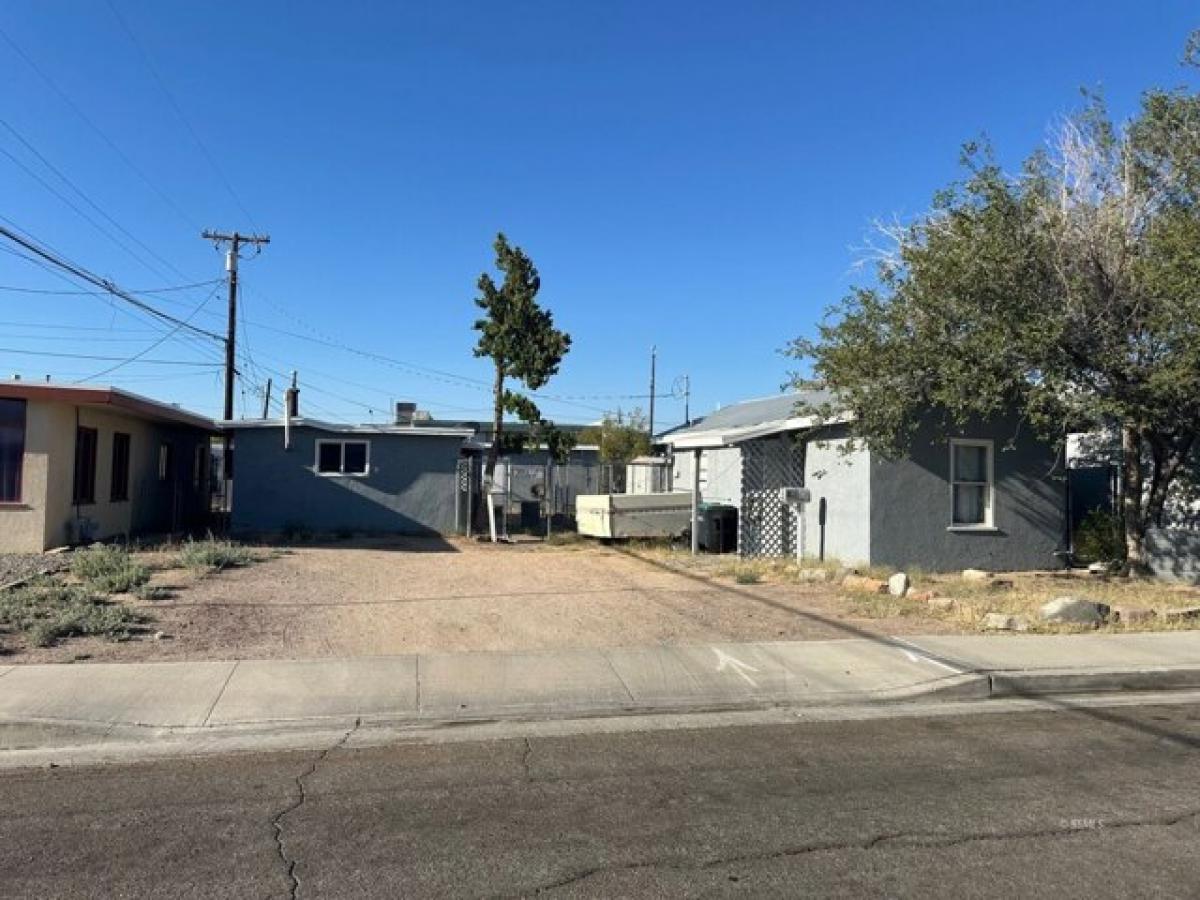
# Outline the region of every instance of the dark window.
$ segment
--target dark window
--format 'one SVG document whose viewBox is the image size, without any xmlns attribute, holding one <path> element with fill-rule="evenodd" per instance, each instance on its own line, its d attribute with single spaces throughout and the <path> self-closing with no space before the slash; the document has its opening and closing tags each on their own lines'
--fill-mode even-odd
<svg viewBox="0 0 1200 900">
<path fill-rule="evenodd" d="M 95 502 L 96 460 L 97 456 L 97 441 L 98 437 L 96 429 L 79 427 L 77 431 L 75 458 L 73 501 L 76 504 L 91 504 Z"/>
<path fill-rule="evenodd" d="M 26 402 L 21 399 L 0 399 L 0 503 L 17 503 L 21 502 L 22 484 L 22 469 L 24 449 Z"/>
<path fill-rule="evenodd" d="M 129 500 L 130 468 L 130 453 L 131 441 L 130 434 L 115 432 L 113 438 L 112 464 L 110 490 L 110 500 L 116 502 Z"/>
<path fill-rule="evenodd" d="M 316 469 L 318 473 L 329 474 L 364 475 L 369 471 L 369 441 L 328 441 L 322 440 L 317 442 L 317 452 Z"/>
<path fill-rule="evenodd" d="M 323 442 L 318 445 L 318 471 L 322 473 L 341 473 L 342 444 L 335 442 Z"/>
<path fill-rule="evenodd" d="M 346 442 L 344 446 L 344 455 L 343 472 L 349 474 L 364 474 L 367 470 L 367 444 L 363 442 Z"/>
</svg>

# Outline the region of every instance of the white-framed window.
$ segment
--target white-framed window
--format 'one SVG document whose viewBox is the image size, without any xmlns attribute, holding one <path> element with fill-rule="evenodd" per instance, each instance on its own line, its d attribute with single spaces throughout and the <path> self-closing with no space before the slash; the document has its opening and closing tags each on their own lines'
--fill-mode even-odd
<svg viewBox="0 0 1200 900">
<path fill-rule="evenodd" d="M 315 472 L 320 475 L 343 475 L 364 476 L 369 473 L 369 442 L 364 440 L 316 440 Z"/>
<path fill-rule="evenodd" d="M 951 527 L 962 529 L 994 527 L 994 443 L 990 440 L 952 439 L 950 445 Z"/>
</svg>

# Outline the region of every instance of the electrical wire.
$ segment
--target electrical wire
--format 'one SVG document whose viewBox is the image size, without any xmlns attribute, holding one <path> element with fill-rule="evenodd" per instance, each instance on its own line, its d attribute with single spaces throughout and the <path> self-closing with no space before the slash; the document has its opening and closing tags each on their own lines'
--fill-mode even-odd
<svg viewBox="0 0 1200 900">
<path fill-rule="evenodd" d="M 200 231 L 200 226 L 195 223 L 180 206 L 140 169 L 120 147 L 89 117 L 80 108 L 37 64 L 13 39 L 1 26 L 0 36 L 14 51 L 38 76 L 65 105 L 107 145 L 138 178 L 142 181 L 183 221 L 194 231 Z"/>
<path fill-rule="evenodd" d="M 44 357 L 126 362 L 134 361 L 124 357 L 119 357 L 96 355 L 27 350 L 15 348 L 0 347 L 0 353 Z M 135 361 L 145 364 L 209 367 L 216 364 L 191 360 L 148 360 L 140 359 Z"/>
<path fill-rule="evenodd" d="M 224 341 L 223 337 L 199 328 L 162 311 L 141 300 L 107 280 L 41 246 L 34 239 L 25 237 L 0 224 L 0 235 L 15 243 L 51 264 L 93 285 L 151 315 L 166 322 L 184 327 L 196 333 L 218 341 Z"/>
<path fill-rule="evenodd" d="M 114 17 L 138 51 L 146 67 L 176 115 L 189 133 L 209 165 L 237 206 L 246 217 L 251 226 L 257 231 L 257 227 L 252 216 L 211 153 L 167 86 L 142 43 L 111 0 L 107 0 L 107 4 Z"/>
<path fill-rule="evenodd" d="M 188 326 L 188 321 L 192 318 L 216 295 L 219 284 L 197 306 L 188 317 L 181 321 L 170 331 L 163 335 L 136 354 L 112 366 L 102 370 L 81 380 L 77 383 L 87 382 L 106 375 L 127 365 L 140 361 L 144 355 L 155 349 L 178 333 L 180 329 Z"/>
<path fill-rule="evenodd" d="M 34 295 L 75 296 L 98 296 L 106 292 L 90 290 L 63 290 L 41 289 L 22 286 L 0 285 L 0 292 L 20 293 Z M 161 294 L 184 291 L 224 283 L 222 278 L 164 287 L 137 289 L 129 289 L 132 294 Z"/>
</svg>

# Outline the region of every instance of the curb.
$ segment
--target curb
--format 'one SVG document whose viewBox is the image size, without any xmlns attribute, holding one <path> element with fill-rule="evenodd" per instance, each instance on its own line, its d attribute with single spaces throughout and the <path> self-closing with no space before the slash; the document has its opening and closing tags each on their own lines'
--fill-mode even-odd
<svg viewBox="0 0 1200 900">
<path fill-rule="evenodd" d="M 1109 670 L 1101 669 L 1082 671 L 1075 669 L 1015 670 L 996 671 L 988 673 L 990 684 L 989 696 L 997 698 L 1027 697 L 1041 697 L 1088 693 L 1187 690 L 1200 688 L 1200 667 L 1165 667 L 1156 669 L 1128 670 Z"/>
</svg>

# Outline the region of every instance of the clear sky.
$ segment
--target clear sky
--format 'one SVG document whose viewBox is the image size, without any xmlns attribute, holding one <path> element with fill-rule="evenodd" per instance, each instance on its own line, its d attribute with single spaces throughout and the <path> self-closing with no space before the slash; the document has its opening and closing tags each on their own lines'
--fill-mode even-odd
<svg viewBox="0 0 1200 900">
<path fill-rule="evenodd" d="M 8 0 L 1 27 L 0 219 L 129 289 L 154 289 L 220 278 L 223 259 L 198 234 L 203 227 L 270 232 L 271 246 L 242 265 L 244 326 L 238 413 L 258 414 L 265 377 L 299 369 L 306 413 L 356 422 L 385 419 L 391 400 L 413 399 L 443 418 L 486 416 L 488 366 L 473 357 L 474 281 L 491 263 L 491 240 L 501 228 L 533 257 L 543 276 L 542 299 L 575 342 L 548 394 L 543 411 L 559 421 L 590 421 L 606 409 L 644 405 L 648 378 L 649 348 L 658 345 L 660 391 L 690 374 L 693 412 L 779 391 L 790 365 L 778 352 L 791 337 L 812 332 L 825 309 L 865 275 L 853 268 L 873 219 L 918 215 L 935 189 L 956 177 L 961 142 L 986 134 L 1010 167 L 1045 140 L 1047 125 L 1079 104 L 1079 87 L 1101 88 L 1117 115 L 1129 115 L 1145 87 L 1186 83 L 1179 61 L 1187 32 L 1200 25 L 1194 4 L 1182 2 L 542 2 L 260 2 L 234 5 L 133 0 Z M 68 380 L 87 377 L 151 346 L 163 329 L 98 297 L 0 290 L 0 373 Z M 100 380 L 216 415 L 222 405 L 216 343 L 177 335 Z M 221 331 L 225 295 L 210 286 L 141 296 L 173 314 L 187 315 L 212 294 L 191 322 Z M 51 290 L 78 289 L 10 253 L 0 253 L 0 286 Z M 659 401 L 658 425 L 682 419 L 680 400 Z M 328 340 L 361 353 L 299 339 L 282 331 Z"/>
</svg>

